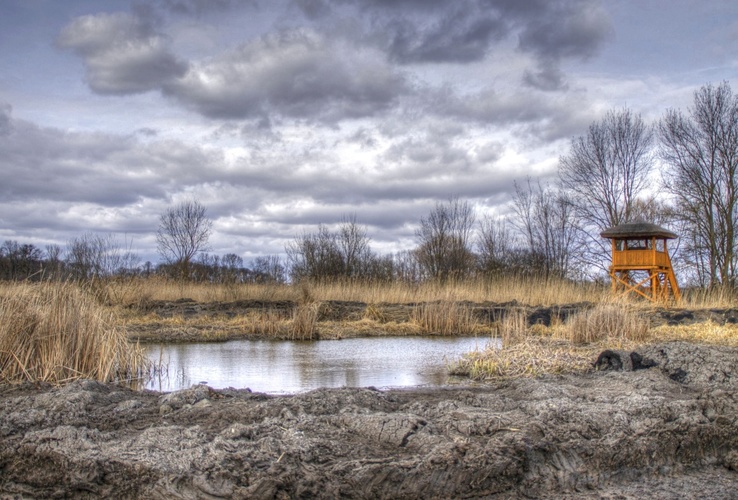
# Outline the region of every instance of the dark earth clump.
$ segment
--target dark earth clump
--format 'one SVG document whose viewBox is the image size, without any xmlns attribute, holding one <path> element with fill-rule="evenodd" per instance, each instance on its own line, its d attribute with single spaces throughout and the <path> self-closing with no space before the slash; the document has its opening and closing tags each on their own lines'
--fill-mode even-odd
<svg viewBox="0 0 738 500">
<path fill-rule="evenodd" d="M 599 370 L 586 375 L 511 380 L 473 388 L 378 391 L 371 388 L 318 390 L 291 396 L 270 396 L 232 389 L 215 391 L 203 385 L 168 394 L 138 391 L 85 380 L 60 388 L 27 385 L 0 387 L 0 498 L 27 498 L 659 498 L 736 498 L 738 492 L 738 349 L 675 342 L 645 347 L 635 353 L 610 351 Z M 619 356 L 627 358 L 618 368 L 613 360 Z"/>
</svg>

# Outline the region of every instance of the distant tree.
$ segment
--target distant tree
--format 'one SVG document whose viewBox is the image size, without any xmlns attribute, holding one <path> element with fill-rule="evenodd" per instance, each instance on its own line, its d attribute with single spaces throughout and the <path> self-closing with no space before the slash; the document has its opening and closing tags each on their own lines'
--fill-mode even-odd
<svg viewBox="0 0 738 500">
<path fill-rule="evenodd" d="M 344 216 L 337 232 L 336 239 L 339 254 L 340 254 L 343 268 L 342 273 L 345 277 L 354 278 L 365 277 L 374 258 L 370 246 L 370 241 L 367 235 L 367 231 L 365 227 L 359 225 L 356 220 L 356 214 L 349 217 Z"/>
<path fill-rule="evenodd" d="M 304 232 L 286 245 L 285 249 L 290 265 L 290 273 L 293 280 L 298 281 L 305 278 L 312 279 L 334 279 L 341 278 L 362 279 L 371 278 L 371 270 L 375 268 L 374 262 L 377 258 L 371 250 L 370 243 L 366 230 L 356 222 L 356 217 L 344 217 L 336 232 L 332 231 L 326 226 L 322 224 L 318 226 L 317 232 Z"/>
<path fill-rule="evenodd" d="M 738 245 L 738 96 L 733 95 L 730 85 L 725 81 L 718 86 L 706 85 L 694 93 L 694 103 L 686 115 L 678 110 L 669 109 L 659 124 L 661 143 L 660 156 L 668 166 L 663 177 L 664 185 L 675 201 L 675 213 L 685 224 L 684 246 L 683 253 L 691 257 L 699 282 L 709 285 L 723 283 L 735 286 L 737 278 L 738 256 L 736 249 Z"/>
<path fill-rule="evenodd" d="M 47 279 L 60 279 L 63 274 L 63 258 L 62 260 L 63 250 L 59 244 L 49 244 L 45 246 L 46 262 L 44 269 L 44 273 Z"/>
<path fill-rule="evenodd" d="M 74 278 L 82 280 L 98 279 L 115 275 L 124 275 L 129 274 L 138 267 L 138 256 L 132 250 L 132 244 L 129 242 L 122 244 L 112 235 L 103 236 L 95 233 L 87 233 L 69 241 L 67 245 L 66 258 L 66 267 Z"/>
<path fill-rule="evenodd" d="M 602 230 L 612 226 L 631 221 L 636 215 L 636 203 L 646 187 L 653 164 L 653 150 L 654 136 L 652 127 L 644 123 L 640 115 L 626 109 L 609 111 L 603 119 L 590 125 L 587 134 L 572 139 L 569 153 L 561 157 L 559 163 L 559 175 L 562 187 L 567 191 L 570 200 L 576 210 L 583 234 L 582 241 L 588 250 L 589 256 L 583 255 L 589 263 L 602 264 L 602 258 L 608 254 L 609 248 L 599 235 Z"/>
<path fill-rule="evenodd" d="M 577 228 L 573 205 L 567 194 L 550 187 L 542 187 L 539 182 L 535 187 L 528 178 L 526 187 L 515 184 L 514 205 L 519 229 L 524 234 L 529 253 L 540 263 L 539 272 L 546 276 L 566 277 L 570 271 L 570 266 L 577 243 Z"/>
<path fill-rule="evenodd" d="M 282 283 L 286 282 L 286 271 L 279 256 L 277 255 L 268 255 L 255 258 L 252 264 L 252 269 L 254 274 L 254 278 L 257 282 L 268 283 Z"/>
<path fill-rule="evenodd" d="M 331 279 L 343 276 L 343 261 L 337 242 L 337 235 L 331 232 L 327 226 L 320 224 L 316 233 L 305 231 L 284 247 L 290 264 L 290 273 L 294 282 L 303 279 Z"/>
<path fill-rule="evenodd" d="M 212 221 L 207 217 L 205 207 L 195 200 L 188 200 L 167 209 L 160 217 L 159 228 L 157 234 L 157 247 L 160 254 L 167 263 L 174 265 L 179 271 L 179 276 L 187 280 L 190 276 L 190 266 L 193 259 L 197 254 L 206 250 L 212 229 Z"/>
<path fill-rule="evenodd" d="M 490 216 L 485 216 L 478 221 L 478 228 L 476 244 L 477 265 L 480 272 L 488 275 L 503 274 L 509 272 L 512 265 L 511 258 L 514 252 L 515 244 L 515 239 L 509 228 L 509 224 L 507 218 L 494 218 Z"/>
<path fill-rule="evenodd" d="M 22 244 L 12 240 L 6 240 L 0 247 L 0 277 L 11 280 L 21 280 L 28 279 L 32 277 L 40 278 L 40 273 L 43 268 L 43 252 L 38 248 L 31 244 Z"/>
<path fill-rule="evenodd" d="M 419 245 L 415 252 L 417 260 L 428 277 L 444 281 L 451 278 L 464 278 L 473 270 L 475 257 L 472 251 L 472 237 L 475 219 L 474 211 L 469 203 L 452 197 L 447 203 L 437 203 L 433 210 L 425 217 L 421 218 L 419 227 L 416 232 Z"/>
</svg>

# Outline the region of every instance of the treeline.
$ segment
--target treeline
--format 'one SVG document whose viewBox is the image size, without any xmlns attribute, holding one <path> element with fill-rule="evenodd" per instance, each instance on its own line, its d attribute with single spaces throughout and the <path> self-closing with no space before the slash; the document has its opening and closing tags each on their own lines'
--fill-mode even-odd
<svg viewBox="0 0 738 500">
<path fill-rule="evenodd" d="M 593 280 L 606 277 L 610 253 L 610 243 L 599 236 L 603 230 L 626 222 L 644 221 L 666 226 L 680 235 L 678 246 L 670 248 L 680 282 L 684 285 L 735 287 L 738 276 L 738 100 L 727 81 L 717 86 L 707 84 L 694 93 L 693 105 L 686 112 L 670 109 L 657 123 L 646 123 L 641 116 L 626 108 L 612 110 L 571 141 L 568 152 L 559 159 L 558 177 L 548 183 L 527 179 L 515 184 L 509 211 L 498 214 L 478 214 L 470 203 L 455 197 L 438 203 L 417 223 L 415 249 L 380 256 L 372 250 L 367 231 L 353 215 L 332 226 L 320 225 L 316 231 L 299 234 L 285 246 L 286 261 L 276 256 L 259 257 L 247 267 L 236 254 L 208 255 L 212 223 L 201 203 L 191 199 L 161 213 L 156 245 L 164 263 L 141 265 L 129 246 L 119 244 L 111 237 L 87 235 L 71 240 L 64 249 L 53 244 L 42 249 L 8 240 L 0 248 L 0 279 L 89 279 L 112 276 L 160 275 L 181 279 L 218 283 L 275 282 L 346 279 L 417 282 L 428 280 L 442 281 L 508 274 Z"/>
<path fill-rule="evenodd" d="M 123 279 L 135 277 L 152 277 L 181 278 L 181 268 L 175 264 L 165 263 L 153 264 L 149 261 L 142 263 L 129 244 L 121 243 L 112 235 L 104 236 L 93 234 L 86 234 L 72 240 L 64 247 L 57 245 L 48 245 L 43 249 L 30 244 L 23 244 L 13 240 L 6 240 L 0 247 L 0 280 L 20 281 L 67 280 L 90 281 L 100 279 Z M 242 257 L 234 254 L 216 255 L 202 252 L 189 267 L 189 280 L 224 284 L 247 283 L 284 283 L 287 278 L 287 273 L 278 256 L 266 256 L 255 259 L 250 267 L 245 267 Z"/>
</svg>

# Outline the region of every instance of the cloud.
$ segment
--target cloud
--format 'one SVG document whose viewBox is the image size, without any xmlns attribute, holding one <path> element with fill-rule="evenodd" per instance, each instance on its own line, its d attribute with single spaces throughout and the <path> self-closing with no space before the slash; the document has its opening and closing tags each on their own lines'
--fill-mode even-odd
<svg viewBox="0 0 738 500">
<path fill-rule="evenodd" d="M 13 130 L 13 127 L 11 121 L 12 107 L 8 104 L 0 102 L 0 136 L 5 136 L 10 135 Z"/>
<path fill-rule="evenodd" d="M 174 13 L 182 15 L 190 15 L 201 16 L 210 12 L 214 12 L 227 11 L 238 4 L 256 5 L 257 1 L 241 0 L 161 0 L 161 4 L 163 8 Z"/>
<path fill-rule="evenodd" d="M 538 67 L 528 70 L 524 75 L 524 83 L 543 90 L 565 89 L 565 82 L 559 66 L 563 59 L 586 59 L 596 54 L 613 31 L 610 19 L 599 0 L 534 0 L 523 2 L 515 0 L 468 0 L 456 2 L 426 2 L 420 1 L 398 2 L 376 0 L 356 2 L 358 8 L 372 17 L 369 37 L 386 52 L 390 60 L 401 64 L 440 63 L 468 64 L 483 61 L 494 61 L 498 51 L 504 51 L 511 41 L 516 41 L 518 51 L 535 57 Z"/>
<path fill-rule="evenodd" d="M 83 58 L 87 72 L 87 82 L 93 91 L 100 94 L 130 94 L 156 90 L 166 83 L 185 74 L 187 70 L 187 64 L 177 59 L 169 50 L 169 39 L 155 30 L 154 21 L 142 13 L 131 14 L 119 13 L 88 15 L 77 18 L 63 29 L 57 40 L 60 46 L 72 50 Z"/>
<path fill-rule="evenodd" d="M 444 15 L 437 21 L 422 25 L 405 18 L 390 21 L 384 26 L 381 35 L 386 41 L 386 50 L 392 60 L 405 64 L 412 63 L 442 63 L 447 62 L 462 63 L 482 60 L 486 55 L 491 43 L 502 39 L 509 33 L 509 26 L 497 16 L 484 13 L 478 7 L 465 5 L 460 7 L 454 2 L 454 8 Z"/>
<path fill-rule="evenodd" d="M 67 132 L 51 128 L 43 128 L 21 120 L 13 120 L 10 124 L 14 131 L 12 135 L 0 136 L 0 155 L 3 159 L 4 180 L 0 187 L 0 201 L 17 202 L 33 200 L 45 200 L 49 202 L 89 203 L 105 207 L 118 207 L 137 202 L 144 198 L 163 199 L 171 192 L 201 183 L 200 170 L 217 171 L 222 163 L 222 157 L 204 149 L 173 141 L 159 141 L 144 145 L 134 137 L 99 133 Z"/>
<path fill-rule="evenodd" d="M 579 0 L 573 1 L 564 0 L 557 2 L 547 2 L 546 15 L 539 15 L 529 18 L 519 35 L 519 51 L 533 54 L 537 59 L 540 66 L 535 70 L 525 72 L 524 83 L 540 90 L 560 90 L 566 88 L 565 80 L 559 66 L 562 59 L 587 59 L 595 55 L 604 43 L 613 33 L 611 21 L 601 3 L 588 0 Z"/>
<path fill-rule="evenodd" d="M 341 119 L 371 116 L 395 104 L 399 96 L 408 91 L 408 85 L 404 76 L 396 72 L 379 58 L 365 51 L 343 49 L 316 32 L 301 29 L 271 33 L 249 42 L 216 59 L 192 65 L 188 74 L 183 79 L 165 85 L 165 93 L 208 117 L 230 119 L 275 116 L 333 122 Z"/>
</svg>

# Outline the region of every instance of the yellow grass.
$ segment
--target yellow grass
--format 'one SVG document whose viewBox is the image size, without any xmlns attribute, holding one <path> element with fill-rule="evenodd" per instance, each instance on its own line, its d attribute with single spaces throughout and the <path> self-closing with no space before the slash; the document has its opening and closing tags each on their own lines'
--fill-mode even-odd
<svg viewBox="0 0 738 500">
<path fill-rule="evenodd" d="M 444 335 L 473 335 L 478 333 L 482 326 L 476 319 L 473 314 L 472 308 L 467 304 L 455 302 L 444 301 L 419 304 L 414 307 L 411 316 L 411 320 L 419 326 L 421 330 L 428 333 Z"/>
<path fill-rule="evenodd" d="M 62 383 L 79 378 L 89 378 L 108 381 L 137 377 L 145 370 L 147 361 L 141 349 L 127 341 L 125 333 L 111 311 L 101 306 L 88 293 L 73 285 L 60 283 L 14 284 L 10 294 L 7 287 L 0 290 L 0 380 L 4 382 L 39 381 Z"/>
<path fill-rule="evenodd" d="M 517 301 L 526 305 L 543 306 L 601 300 L 609 295 L 609 288 L 592 284 L 582 284 L 560 279 L 509 277 L 470 280 L 447 283 L 427 282 L 420 284 L 393 282 L 338 281 L 292 285 L 255 284 L 215 285 L 156 278 L 108 282 L 103 295 L 112 303 L 126 305 L 156 301 L 169 301 L 187 298 L 202 302 L 249 300 L 289 300 L 297 302 L 309 302 L 335 300 L 371 303 L 415 303 L 440 301 L 451 302 L 504 302 Z"/>
</svg>

